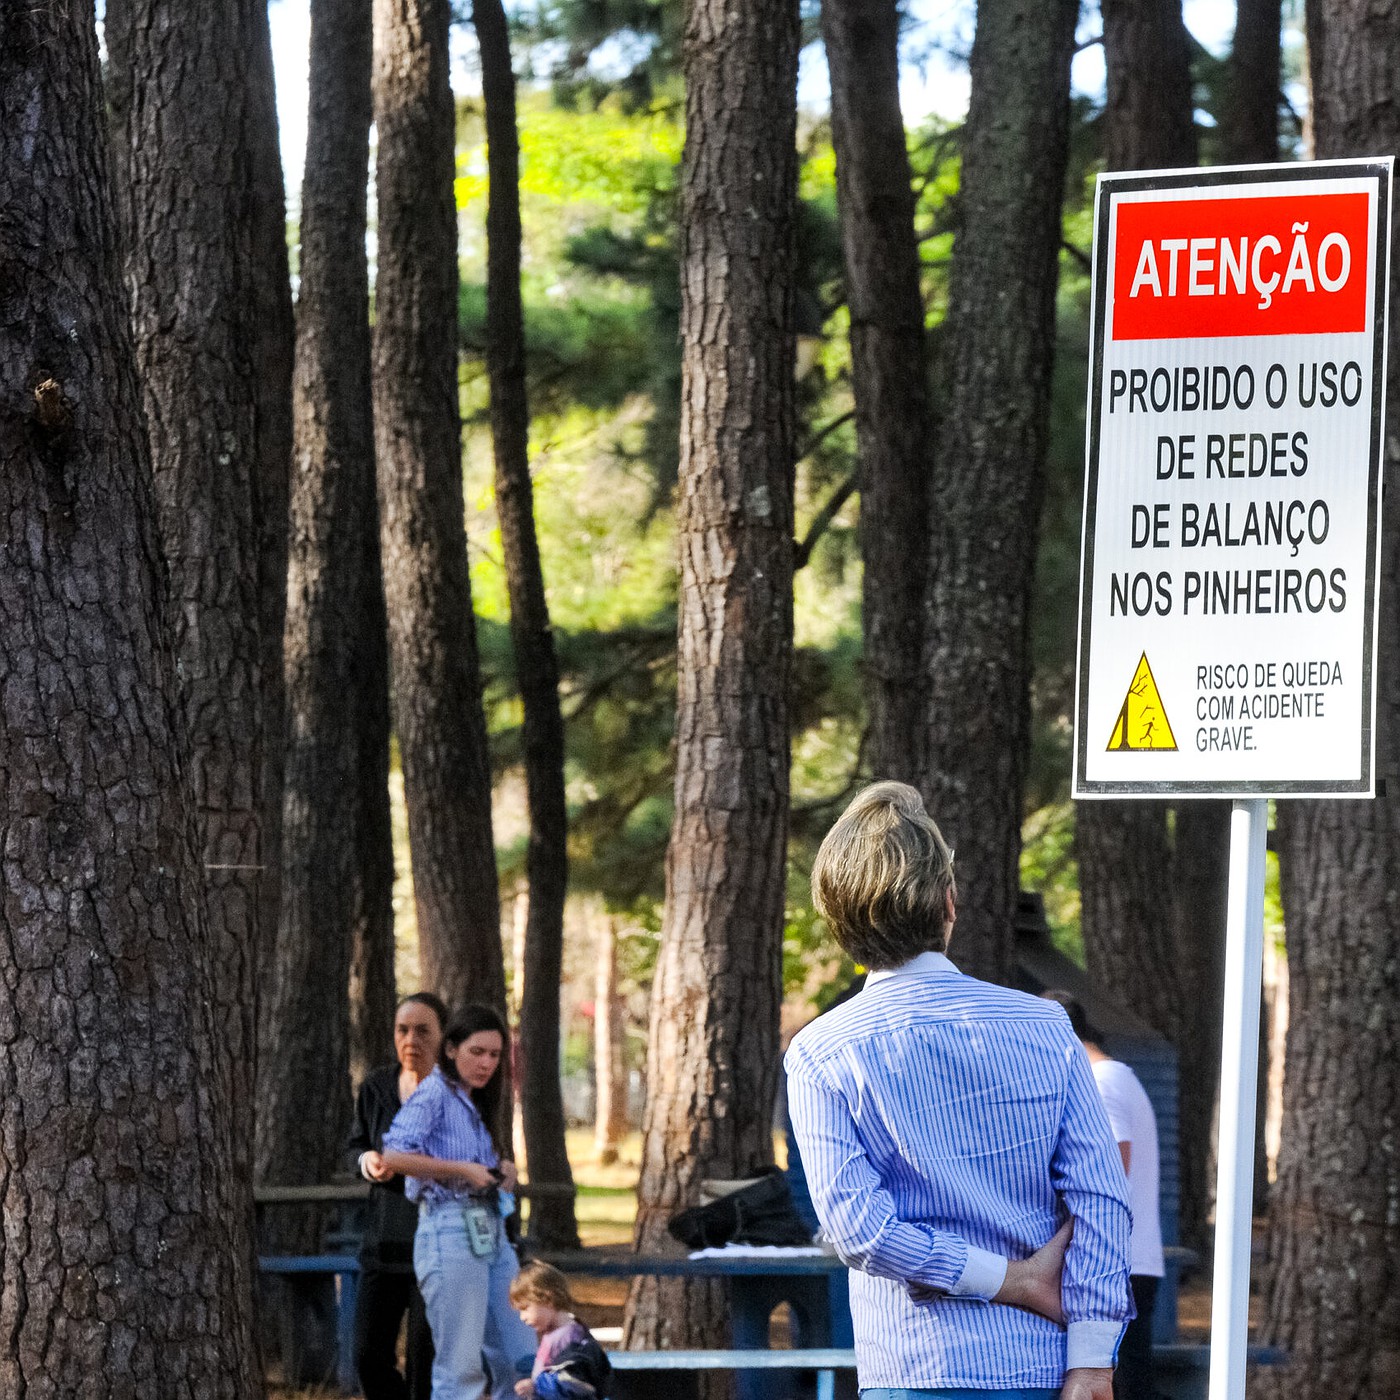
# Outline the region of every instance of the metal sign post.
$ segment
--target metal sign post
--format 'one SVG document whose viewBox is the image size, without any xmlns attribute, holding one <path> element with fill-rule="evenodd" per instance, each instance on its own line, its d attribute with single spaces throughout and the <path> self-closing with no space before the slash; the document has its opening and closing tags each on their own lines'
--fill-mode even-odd
<svg viewBox="0 0 1400 1400">
<path fill-rule="evenodd" d="M 1209 1385 L 1210 1400 L 1233 1400 L 1244 1395 L 1247 1349 L 1260 1006 L 1264 939 L 1263 915 L 1267 813 L 1266 799 L 1235 800 L 1232 810 L 1222 1032 L 1214 1268 Z"/>
</svg>

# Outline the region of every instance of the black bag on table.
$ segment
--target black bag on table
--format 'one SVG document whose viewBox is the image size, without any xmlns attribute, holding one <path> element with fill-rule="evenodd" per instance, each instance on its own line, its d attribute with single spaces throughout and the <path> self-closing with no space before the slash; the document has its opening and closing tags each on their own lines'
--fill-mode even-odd
<svg viewBox="0 0 1400 1400">
<path fill-rule="evenodd" d="M 671 1235 L 692 1250 L 720 1247 L 732 1243 L 766 1246 L 799 1247 L 812 1245 L 812 1235 L 797 1214 L 786 1178 L 780 1169 L 774 1167 L 766 1174 L 710 1203 L 685 1210 L 670 1219 L 668 1229 Z"/>
</svg>

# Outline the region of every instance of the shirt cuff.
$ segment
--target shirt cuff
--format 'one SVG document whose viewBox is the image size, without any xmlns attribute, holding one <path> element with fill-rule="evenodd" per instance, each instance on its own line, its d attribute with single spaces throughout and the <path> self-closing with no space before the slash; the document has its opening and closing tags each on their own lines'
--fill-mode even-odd
<svg viewBox="0 0 1400 1400">
<path fill-rule="evenodd" d="M 968 1255 L 966 1264 L 956 1283 L 949 1290 L 950 1296 L 980 1298 L 990 1300 L 1000 1291 L 1005 1279 L 1008 1261 L 1002 1256 L 968 1245 Z"/>
<path fill-rule="evenodd" d="M 1067 1325 L 1066 1369 L 1087 1368 L 1111 1369 L 1114 1365 L 1119 1344 L 1125 1324 L 1111 1321 L 1075 1321 Z"/>
</svg>

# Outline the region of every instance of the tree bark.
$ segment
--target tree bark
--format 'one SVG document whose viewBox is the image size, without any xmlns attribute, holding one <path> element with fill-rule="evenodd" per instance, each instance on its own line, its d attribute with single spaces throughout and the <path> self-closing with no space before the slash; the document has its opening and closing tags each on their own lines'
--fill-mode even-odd
<svg viewBox="0 0 1400 1400">
<path fill-rule="evenodd" d="M 457 379 L 457 231 L 454 195 L 455 114 L 449 79 L 450 0 L 375 0 L 374 108 L 377 131 L 378 268 L 375 299 L 374 404 L 384 586 L 388 614 L 394 721 L 400 744 L 424 980 L 453 1006 L 477 1000 L 506 1010 L 497 880 L 491 824 L 491 778 L 465 540 Z"/>
<path fill-rule="evenodd" d="M 1181 1012 L 1176 999 L 1177 983 L 1171 974 L 1172 910 L 1161 894 L 1169 879 L 1170 855 L 1166 804 L 1156 802 L 1079 802 L 1076 811 L 1076 856 L 1080 868 L 1081 922 L 1087 968 L 1108 989 L 1121 995 L 1123 988 L 1133 988 L 1131 1007 L 1155 1028 L 1174 1027 Z M 1102 873 L 1101 878 L 1084 879 L 1085 870 Z M 1123 928 L 1134 931 L 1131 939 L 1118 935 Z"/>
<path fill-rule="evenodd" d="M 1400 766 L 1397 762 L 1397 585 L 1400 581 L 1400 540 L 1394 511 L 1382 522 L 1377 715 L 1377 775 L 1385 790 L 1372 802 L 1280 802 L 1278 832 L 1285 913 L 1290 1002 L 1281 1153 L 1272 1201 L 1264 1337 L 1288 1350 L 1287 1370 L 1255 1380 L 1259 1394 L 1301 1400 L 1345 1396 L 1352 1400 L 1391 1400 L 1400 1390 L 1400 1003 L 1400 926 L 1394 893 L 1400 885 Z M 1400 14 L 1359 0 L 1335 0 L 1307 11 L 1317 157 L 1323 159 L 1400 150 L 1400 110 L 1393 99 L 1400 76 Z M 1400 483 L 1395 407 L 1400 388 L 1400 348 L 1392 318 L 1387 373 L 1384 488 L 1392 501 Z"/>
<path fill-rule="evenodd" d="M 1221 137 L 1225 160 L 1230 163 L 1266 163 L 1278 160 L 1281 75 L 1282 0 L 1236 0 L 1237 18 L 1231 54 L 1227 63 L 1225 99 L 1221 125 Z"/>
<path fill-rule="evenodd" d="M 0 13 L 0 424 L 0 516 L 6 523 L 0 579 L 0 826 L 0 1090 L 8 1107 L 0 1133 L 0 1310 L 7 1341 L 0 1353 L 0 1392 L 17 1400 L 122 1400 L 177 1395 L 248 1400 L 261 1393 L 251 1328 L 250 1219 L 234 1162 L 221 1013 L 212 1009 L 216 972 L 204 922 L 194 813 L 182 767 L 187 750 L 174 667 L 150 465 L 121 278 L 92 7 L 70 4 L 7 6 Z"/>
<path fill-rule="evenodd" d="M 1221 160 L 1227 164 L 1269 163 L 1278 160 L 1281 87 L 1282 0 L 1237 0 L 1237 18 L 1232 49 L 1227 65 L 1225 100 L 1221 124 Z M 1254 1214 L 1265 1214 L 1270 1187 L 1265 1133 L 1273 1072 L 1271 1064 L 1276 1039 L 1271 1026 L 1278 1010 L 1266 984 L 1262 998 L 1256 1124 Z M 1222 812 L 1219 818 L 1220 909 L 1218 926 L 1223 928 L 1228 856 L 1228 817 Z M 1203 1190 L 1190 1196 L 1192 1207 L 1200 1200 L 1198 1237 L 1205 1240 L 1205 1205 L 1212 1186 L 1207 1182 Z M 1216 974 L 1223 977 L 1223 939 L 1214 940 Z M 1211 1124 L 1196 1122 L 1193 1131 L 1209 1133 Z M 1188 1230 L 1198 1224 L 1182 1209 Z M 1188 1183 L 1184 1169 L 1182 1187 L 1185 1202 Z M 1218 1043 L 1219 1017 L 1212 1038 Z M 1211 1074 L 1218 1088 L 1218 1065 Z M 1187 1066 L 1183 1065 L 1183 1085 L 1187 1084 Z M 1183 1240 L 1192 1238 L 1184 1229 Z"/>
<path fill-rule="evenodd" d="M 678 521 L 680 580 L 675 812 L 667 858 L 666 911 L 651 1004 L 648 1080 L 635 1242 L 639 1251 L 663 1248 L 668 1216 L 696 1202 L 702 1178 L 741 1176 L 772 1163 L 772 1113 L 777 1077 L 789 764 L 788 697 L 792 635 L 792 483 L 795 451 L 792 307 L 798 6 L 795 0 L 692 0 L 685 27 L 686 143 L 682 169 L 682 410 Z M 727 1310 L 721 1285 L 650 1279 L 634 1284 L 625 1318 L 629 1347 L 710 1345 L 725 1335 Z"/>
<path fill-rule="evenodd" d="M 616 1162 L 621 1141 L 626 1132 L 626 1080 L 624 1007 L 618 989 L 616 921 L 605 911 L 599 911 L 595 921 L 597 937 L 597 962 L 594 1009 L 595 1087 L 595 1156 L 601 1166 Z"/>
<path fill-rule="evenodd" d="M 1211 1221 L 1215 1192 L 1215 1117 L 1218 1097 L 1224 990 L 1224 949 L 1227 906 L 1231 803 L 1227 801 L 1186 802 L 1176 807 L 1169 881 L 1162 892 L 1172 912 L 1173 928 L 1162 958 L 1169 966 L 1179 1012 L 1175 1024 L 1163 1030 L 1178 1052 L 1179 1160 L 1179 1239 L 1204 1255 L 1214 1242 Z M 1141 992 L 1141 984 L 1133 985 L 1134 998 Z"/>
<path fill-rule="evenodd" d="M 899 92 L 898 38 L 900 17 L 897 0 L 824 0 L 820 16 L 830 75 L 838 202 L 845 264 L 859 461 L 864 653 L 871 771 L 877 778 L 914 779 L 927 693 L 922 672 L 922 592 L 928 569 L 928 486 L 932 440 L 919 251 L 914 225 L 915 204 Z"/>
<path fill-rule="evenodd" d="M 283 633 L 287 594 L 289 480 L 292 462 L 292 379 L 295 332 L 289 270 L 285 189 L 281 162 L 271 41 L 266 0 L 257 0 L 252 9 L 253 41 L 249 57 L 249 135 L 252 187 L 251 227 L 254 288 L 253 345 L 255 429 L 260 516 L 259 591 L 260 670 L 263 737 L 261 829 L 262 870 L 260 875 L 258 975 L 260 1005 L 270 1005 L 268 975 L 274 961 L 280 902 L 284 711 Z"/>
<path fill-rule="evenodd" d="M 1179 1084 L 1180 1237 L 1198 1250 L 1208 1249 L 1213 1156 L 1212 1129 L 1219 1067 L 1221 979 L 1229 803 L 1195 802 L 1178 805 L 1169 827 L 1167 808 L 1158 802 L 1079 802 L 1076 820 L 1086 962 L 1107 991 L 1142 1017 L 1177 1048 Z M 1189 46 L 1179 0 L 1115 0 L 1102 6 L 1108 93 L 1105 142 L 1109 170 L 1188 167 L 1197 162 Z"/>
<path fill-rule="evenodd" d="M 1197 156 L 1189 40 L 1182 16 L 1182 0 L 1101 0 L 1106 68 L 1106 170 L 1160 169 L 1196 165 Z"/>
<path fill-rule="evenodd" d="M 357 713 L 358 780 L 356 798 L 356 906 L 352 924 L 349 994 L 350 1069 L 352 1082 L 357 1087 L 369 1070 L 393 1059 L 392 1023 L 400 992 L 396 980 L 396 949 L 393 901 L 394 857 L 389 791 L 390 729 L 388 681 L 387 628 L 380 562 L 378 507 L 372 479 L 361 517 L 362 534 L 361 607 L 357 632 L 359 655 L 354 694 Z"/>
<path fill-rule="evenodd" d="M 191 753 L 190 775 L 199 819 L 209 921 L 216 971 L 212 989 L 221 1025 L 220 1052 L 235 1114 L 233 1150 L 243 1193 L 239 1207 L 251 1212 L 259 906 L 263 857 L 260 832 L 262 769 L 260 594 L 262 533 L 253 345 L 256 284 L 253 273 L 250 60 L 255 31 L 252 0 L 214 0 L 194 7 L 175 0 L 109 0 L 105 13 L 115 142 L 122 155 L 126 280 L 156 488 L 162 548 L 168 563 L 176 657 Z"/>
<path fill-rule="evenodd" d="M 291 533 L 286 638 L 287 709 L 282 910 L 265 1041 L 268 1058 L 262 1076 L 258 1176 L 278 1184 L 310 1184 L 328 1180 L 341 1157 L 350 1103 L 348 990 L 358 880 L 359 714 L 351 698 L 356 690 L 366 510 L 373 520 L 374 472 L 367 264 L 365 250 L 372 34 L 370 0 L 313 0 L 307 158 L 302 190 L 300 279 L 294 400 L 296 463 L 290 503 Z"/>
<path fill-rule="evenodd" d="M 473 0 L 473 18 L 479 46 L 487 132 L 489 188 L 486 344 L 497 509 L 502 535 L 517 683 L 523 704 L 523 746 L 530 827 L 526 863 L 529 892 L 519 1033 L 522 1056 L 518 1068 L 523 1125 L 531 1181 L 572 1185 L 560 1075 L 560 989 L 563 977 L 564 910 L 568 881 L 564 727 L 559 698 L 559 672 L 536 533 L 528 449 L 529 417 L 525 376 L 525 337 L 520 281 L 521 229 L 515 87 L 507 20 L 502 0 Z M 532 1205 L 531 1235 L 544 1248 L 575 1248 L 579 1241 L 573 1194 L 559 1199 L 540 1199 Z"/>
<path fill-rule="evenodd" d="M 1219 1074 L 1229 803 L 1197 802 L 1177 807 L 1170 836 L 1166 804 L 1134 801 L 1095 801 L 1076 804 L 1076 834 L 1086 966 L 1104 989 L 1143 1019 L 1177 1048 L 1179 1121 L 1179 1232 L 1182 1242 L 1202 1251 L 1210 1246 L 1209 1212 L 1213 1195 L 1213 1123 Z"/>
<path fill-rule="evenodd" d="M 942 344 L 948 410 L 939 428 L 929 516 L 933 555 L 927 588 L 924 670 L 929 691 L 921 786 L 933 814 L 957 849 L 961 899 L 955 956 L 964 971 L 999 981 L 1009 973 L 1019 881 L 1018 863 L 1029 724 L 1028 618 L 1046 450 L 1062 196 L 1068 148 L 1069 73 L 1078 7 L 1074 0 L 980 0 L 971 64 L 972 90 L 964 137 L 960 216 Z"/>
<path fill-rule="evenodd" d="M 352 923 L 349 998 L 350 1066 L 352 1082 L 357 1087 L 369 1070 L 394 1058 L 392 1024 L 400 993 L 396 983 L 396 948 L 393 897 L 395 873 L 389 779 L 391 739 L 387 619 L 381 563 L 380 522 L 371 430 L 367 473 L 356 479 L 357 498 L 352 510 L 359 540 L 358 617 L 353 633 L 356 647 L 352 694 L 356 715 L 357 772 L 354 825 L 356 846 L 355 906 Z"/>
</svg>

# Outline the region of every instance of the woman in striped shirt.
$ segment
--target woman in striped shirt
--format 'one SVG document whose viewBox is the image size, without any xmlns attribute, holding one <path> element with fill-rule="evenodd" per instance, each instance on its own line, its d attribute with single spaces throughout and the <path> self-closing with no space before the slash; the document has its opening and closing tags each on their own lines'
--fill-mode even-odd
<svg viewBox="0 0 1400 1400">
<path fill-rule="evenodd" d="M 445 1028 L 441 1060 L 400 1110 L 384 1139 L 383 1165 L 406 1176 L 406 1194 L 420 1205 L 413 1261 L 435 1347 L 432 1375 L 432 1400 L 482 1400 L 487 1388 L 483 1350 L 492 1358 L 492 1394 L 510 1396 L 519 1366 L 528 1374 L 536 1340 L 509 1306 L 508 1289 L 519 1268 L 503 1227 L 498 1192 L 516 1189 L 516 1166 L 501 1155 L 493 1133 L 499 1121 L 505 1028 L 497 1012 L 486 1006 L 467 1006 Z"/>
</svg>

